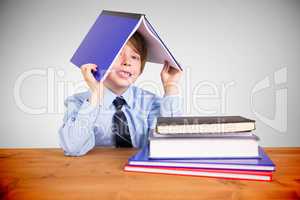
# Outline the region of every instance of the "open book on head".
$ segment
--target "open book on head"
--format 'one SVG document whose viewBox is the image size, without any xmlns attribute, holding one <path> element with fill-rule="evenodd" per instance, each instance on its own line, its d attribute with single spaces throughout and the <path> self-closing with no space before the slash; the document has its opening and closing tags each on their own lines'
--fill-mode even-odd
<svg viewBox="0 0 300 200">
<path fill-rule="evenodd" d="M 104 10 L 97 19 L 83 40 L 71 59 L 71 62 L 78 67 L 88 63 L 92 63 L 97 65 L 97 71 L 92 72 L 97 81 L 104 80 L 110 67 L 111 67 L 124 46 L 133 34 L 137 31 L 142 35 L 146 43 L 147 49 L 147 61 L 150 62 L 163 64 L 166 61 L 173 67 L 182 71 L 182 68 L 161 39 L 147 19 L 144 14 L 129 13 L 110 11 Z"/>
</svg>

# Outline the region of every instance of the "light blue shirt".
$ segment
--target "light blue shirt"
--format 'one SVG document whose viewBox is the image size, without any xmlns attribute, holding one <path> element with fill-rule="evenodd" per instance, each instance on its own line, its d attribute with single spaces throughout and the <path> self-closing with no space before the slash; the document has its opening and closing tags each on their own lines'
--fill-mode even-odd
<svg viewBox="0 0 300 200">
<path fill-rule="evenodd" d="M 63 123 L 59 130 L 59 135 L 60 145 L 64 151 L 65 155 L 72 156 L 80 156 L 85 154 L 95 146 L 114 146 L 115 144 L 113 134 L 111 129 L 112 125 L 112 118 L 116 110 L 112 102 L 118 96 L 105 87 L 104 92 L 103 104 L 98 106 L 91 105 L 88 100 L 91 94 L 91 91 L 75 94 L 67 98 L 64 103 L 66 107 L 66 111 L 64 116 Z M 148 134 L 151 129 L 155 128 L 156 120 L 158 116 L 169 116 L 167 117 L 181 115 L 180 97 L 175 95 L 160 97 L 148 91 L 139 88 L 135 86 L 130 86 L 121 96 L 125 99 L 126 103 L 122 108 L 123 113 L 124 112 L 127 119 L 132 143 L 134 148 L 140 148 L 147 144 Z"/>
</svg>

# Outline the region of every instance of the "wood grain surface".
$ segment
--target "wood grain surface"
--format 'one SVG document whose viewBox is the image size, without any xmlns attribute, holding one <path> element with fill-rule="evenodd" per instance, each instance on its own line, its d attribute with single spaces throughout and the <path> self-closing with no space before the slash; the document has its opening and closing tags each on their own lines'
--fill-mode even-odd
<svg viewBox="0 0 300 200">
<path fill-rule="evenodd" d="M 274 175 L 272 182 L 229 180 L 215 178 L 193 177 L 173 175 L 152 174 L 128 172 L 124 172 L 123 168 L 126 163 L 128 158 L 138 150 L 131 149 L 96 148 L 83 157 L 65 157 L 61 149 L 0 149 L 0 199 L 69 199 L 99 199 L 103 200 L 116 199 L 131 199 L 135 200 L 140 199 L 168 199 L 172 200 L 181 199 L 279 199 L 300 199 L 300 148 L 264 148 L 276 165 L 277 169 Z"/>
</svg>

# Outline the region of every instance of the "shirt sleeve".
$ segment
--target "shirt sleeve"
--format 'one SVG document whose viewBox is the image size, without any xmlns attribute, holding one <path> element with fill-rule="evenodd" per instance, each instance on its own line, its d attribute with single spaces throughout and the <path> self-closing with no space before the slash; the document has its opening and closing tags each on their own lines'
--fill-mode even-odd
<svg viewBox="0 0 300 200">
<path fill-rule="evenodd" d="M 95 146 L 95 137 L 93 129 L 93 126 L 100 108 L 93 106 L 86 100 L 83 103 L 74 97 L 72 96 L 65 99 L 66 112 L 63 119 L 63 124 L 59 130 L 59 139 L 61 148 L 63 149 L 66 156 L 80 156 L 85 154 Z"/>
<path fill-rule="evenodd" d="M 181 97 L 178 95 L 167 95 L 169 96 L 165 96 L 162 98 L 157 96 L 155 97 L 150 110 L 148 117 L 148 125 L 150 129 L 154 129 L 156 125 L 157 117 L 170 117 L 181 116 L 182 114 Z"/>
</svg>

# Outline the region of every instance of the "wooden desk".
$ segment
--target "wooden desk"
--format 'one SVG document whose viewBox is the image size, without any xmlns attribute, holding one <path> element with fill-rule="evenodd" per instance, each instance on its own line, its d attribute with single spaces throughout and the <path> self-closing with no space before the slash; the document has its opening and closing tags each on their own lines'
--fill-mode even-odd
<svg viewBox="0 0 300 200">
<path fill-rule="evenodd" d="M 148 174 L 129 172 L 124 172 L 122 169 L 128 158 L 137 151 L 133 149 L 114 149 L 96 148 L 87 155 L 82 157 L 65 157 L 60 149 L 0 149 L 0 199 L 24 199 L 28 200 L 39 199 L 99 199 L 103 200 L 114 199 L 131 199 L 135 200 L 140 199 L 209 199 L 300 199 L 300 148 L 267 148 L 266 150 L 277 166 L 273 182 L 242 181 L 228 180 L 214 178 L 188 177 L 171 175 Z"/>
</svg>

